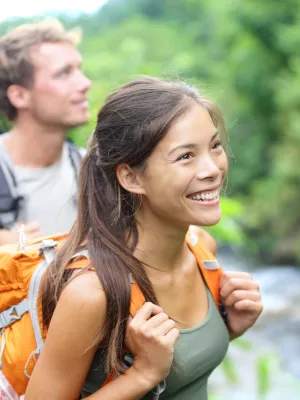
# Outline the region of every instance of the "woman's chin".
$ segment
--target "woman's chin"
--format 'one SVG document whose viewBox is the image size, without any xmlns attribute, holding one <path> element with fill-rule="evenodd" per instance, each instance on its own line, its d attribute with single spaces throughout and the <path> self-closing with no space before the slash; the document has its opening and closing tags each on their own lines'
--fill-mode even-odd
<svg viewBox="0 0 300 400">
<path fill-rule="evenodd" d="M 217 224 L 221 219 L 221 211 L 218 213 L 214 213 L 214 215 L 201 216 L 203 217 L 201 218 L 199 218 L 190 225 L 205 226 L 213 226 Z"/>
</svg>

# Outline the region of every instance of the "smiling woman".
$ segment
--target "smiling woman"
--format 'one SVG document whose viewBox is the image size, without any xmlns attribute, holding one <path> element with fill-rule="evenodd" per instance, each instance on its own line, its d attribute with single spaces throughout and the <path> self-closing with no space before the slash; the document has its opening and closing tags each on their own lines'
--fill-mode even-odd
<svg viewBox="0 0 300 400">
<path fill-rule="evenodd" d="M 220 140 L 220 135 L 226 140 L 225 131 L 219 134 L 210 114 L 216 118 L 216 110 L 211 103 L 209 108 L 204 107 L 210 104 L 206 101 L 202 106 L 200 94 L 199 99 L 195 98 L 184 99 L 186 109 L 181 110 L 181 117 L 176 117 L 166 136 L 159 142 L 147 161 L 147 168 L 137 178 L 143 186 L 143 192 L 139 193 L 144 195 L 143 204 L 139 212 L 139 219 L 144 218 L 145 223 L 153 218 L 153 214 L 163 223 L 174 221 L 174 215 L 177 215 L 176 226 L 181 222 L 184 231 L 191 224 L 203 226 L 214 225 L 219 221 L 221 214 L 219 195 L 227 170 L 227 157 Z M 144 206 L 151 201 L 148 207 Z M 150 210 L 152 215 L 148 215 Z M 159 175 L 160 179 L 156 180 Z"/>
<path fill-rule="evenodd" d="M 227 170 L 227 157 L 221 141 L 226 142 L 223 118 L 217 106 L 199 94 L 197 90 L 182 82 L 170 82 L 148 77 L 143 77 L 125 85 L 110 95 L 99 112 L 97 124 L 81 169 L 78 218 L 69 238 L 58 257 L 46 273 L 43 289 L 43 308 L 44 322 L 49 328 L 44 348 L 29 383 L 25 400 L 43 399 L 72 400 L 81 396 L 93 399 L 119 400 L 156 399 L 188 400 L 207 399 L 207 381 L 210 374 L 225 356 L 230 339 L 237 337 L 254 324 L 262 308 L 258 288 L 249 275 L 241 272 L 222 273 L 218 263 L 207 247 L 213 250 L 212 239 L 199 228 L 190 225 L 204 226 L 216 224 L 221 217 L 219 197 Z M 227 308 L 226 325 L 218 309 L 218 298 Z M 133 313 L 137 294 L 147 302 Z M 209 284 L 206 271 L 212 271 L 215 277 L 215 290 Z M 82 250 L 88 250 L 89 260 L 82 260 Z M 80 265 L 86 267 L 84 271 L 76 271 Z M 73 261 L 75 252 L 80 259 Z"/>
</svg>

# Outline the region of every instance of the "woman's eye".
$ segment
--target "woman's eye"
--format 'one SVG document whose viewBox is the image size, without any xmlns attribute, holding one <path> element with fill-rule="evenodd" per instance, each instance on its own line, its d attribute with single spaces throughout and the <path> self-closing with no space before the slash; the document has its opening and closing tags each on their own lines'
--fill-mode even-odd
<svg viewBox="0 0 300 400">
<path fill-rule="evenodd" d="M 218 147 L 222 147 L 222 145 L 221 141 L 218 141 L 214 143 L 212 147 L 213 149 L 214 150 L 220 148 Z"/>
<path fill-rule="evenodd" d="M 189 152 L 190 153 L 186 153 L 181 156 L 177 159 L 177 161 L 186 160 L 191 159 L 189 158 L 193 157 L 193 153 Z"/>
</svg>

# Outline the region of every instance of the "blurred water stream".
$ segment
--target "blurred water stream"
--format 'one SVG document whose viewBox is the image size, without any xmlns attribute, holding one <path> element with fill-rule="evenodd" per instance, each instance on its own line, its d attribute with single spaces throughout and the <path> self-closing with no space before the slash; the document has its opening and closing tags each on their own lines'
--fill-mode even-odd
<svg viewBox="0 0 300 400">
<path fill-rule="evenodd" d="M 259 400 L 256 373 L 257 359 L 265 354 L 270 356 L 270 365 L 271 373 L 270 390 L 264 400 L 300 400 L 300 268 L 285 266 L 269 266 L 263 265 L 253 267 L 246 261 L 229 253 L 220 253 L 218 257 L 224 269 L 242 270 L 251 272 L 255 280 L 259 282 L 264 305 L 264 311 L 254 327 L 253 326 L 243 337 L 253 344 L 253 350 L 243 350 L 232 343 L 228 354 L 234 361 L 235 368 L 239 378 L 237 384 L 230 383 L 220 367 L 212 375 L 210 384 L 213 392 L 219 396 L 220 400 L 226 399 L 233 400 Z"/>
</svg>

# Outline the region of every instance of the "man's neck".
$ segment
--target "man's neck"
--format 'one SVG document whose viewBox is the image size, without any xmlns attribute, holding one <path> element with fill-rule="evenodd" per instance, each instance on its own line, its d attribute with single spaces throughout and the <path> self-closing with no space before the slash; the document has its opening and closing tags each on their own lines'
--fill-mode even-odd
<svg viewBox="0 0 300 400">
<path fill-rule="evenodd" d="M 40 168 L 47 167 L 54 164 L 59 161 L 62 155 L 63 146 L 66 132 L 56 127 L 48 127 L 37 123 L 33 121 L 23 121 L 17 120 L 9 134 L 5 139 L 5 145 L 14 165 L 33 168 Z"/>
</svg>

